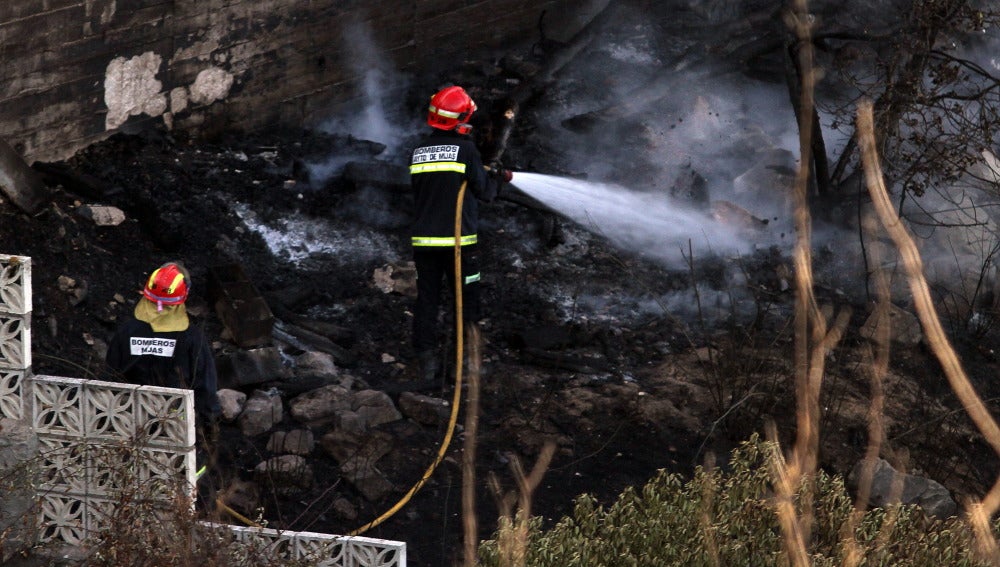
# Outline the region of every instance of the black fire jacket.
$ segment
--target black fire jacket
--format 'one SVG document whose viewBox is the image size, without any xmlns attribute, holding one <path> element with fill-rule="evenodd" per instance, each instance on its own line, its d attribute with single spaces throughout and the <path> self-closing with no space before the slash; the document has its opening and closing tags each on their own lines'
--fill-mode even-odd
<svg viewBox="0 0 1000 567">
<path fill-rule="evenodd" d="M 106 360 L 109 367 L 126 381 L 133 384 L 193 389 L 197 414 L 203 419 L 212 419 L 221 412 L 217 394 L 217 374 L 212 352 L 201 330 L 191 324 L 186 331 L 170 332 L 154 332 L 148 323 L 131 318 L 119 327 L 109 346 Z"/>
<path fill-rule="evenodd" d="M 455 211 L 458 195 L 463 179 L 468 182 L 462 213 L 462 246 L 477 243 L 479 226 L 477 199 L 488 202 L 496 197 L 500 182 L 487 174 L 481 156 L 472 139 L 452 131 L 435 130 L 413 151 L 410 169 L 412 186 L 415 199 L 415 218 L 412 228 L 412 246 L 431 246 L 454 247 Z"/>
</svg>

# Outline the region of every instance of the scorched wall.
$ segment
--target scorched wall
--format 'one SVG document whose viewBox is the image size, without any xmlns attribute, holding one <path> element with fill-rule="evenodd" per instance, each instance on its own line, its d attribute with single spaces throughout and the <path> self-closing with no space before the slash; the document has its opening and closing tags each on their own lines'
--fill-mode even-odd
<svg viewBox="0 0 1000 567">
<path fill-rule="evenodd" d="M 421 0 L 0 0 L 0 135 L 31 163 L 68 158 L 77 150 L 137 121 L 162 120 L 171 128 L 228 127 L 252 128 L 271 123 L 313 125 L 338 104 L 356 97 L 356 78 L 342 38 L 349 22 L 364 22 L 373 38 L 400 70 L 437 70 L 472 53 L 498 48 L 536 36 L 539 15 L 547 9 L 547 27 L 557 39 L 582 23 L 590 0 Z"/>
</svg>

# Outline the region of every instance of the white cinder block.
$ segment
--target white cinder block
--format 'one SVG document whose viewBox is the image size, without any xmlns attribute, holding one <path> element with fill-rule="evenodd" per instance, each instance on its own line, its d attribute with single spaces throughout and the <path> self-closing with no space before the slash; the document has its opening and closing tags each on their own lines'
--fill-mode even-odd
<svg viewBox="0 0 1000 567">
<path fill-rule="evenodd" d="M 30 312 L 32 308 L 31 283 L 31 257 L 4 255 L 0 254 L 0 313 L 26 314 Z"/>
<path fill-rule="evenodd" d="M 29 369 L 31 365 L 31 350 L 30 313 L 24 314 L 9 314 L 0 313 L 0 369 L 25 370 Z"/>
<path fill-rule="evenodd" d="M 24 384 L 27 372 L 23 370 L 6 370 L 0 369 L 0 418 L 7 418 L 17 420 L 21 420 L 24 416 L 24 407 L 23 400 Z"/>
</svg>

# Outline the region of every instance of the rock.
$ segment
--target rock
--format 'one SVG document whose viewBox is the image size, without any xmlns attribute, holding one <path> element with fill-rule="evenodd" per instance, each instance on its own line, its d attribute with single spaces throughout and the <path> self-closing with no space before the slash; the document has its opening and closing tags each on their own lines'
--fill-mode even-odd
<svg viewBox="0 0 1000 567">
<path fill-rule="evenodd" d="M 374 463 L 393 449 L 393 437 L 388 433 L 381 431 L 370 431 L 358 434 L 339 430 L 335 430 L 325 434 L 320 438 L 319 443 L 322 448 L 341 464 L 355 458 L 360 459 Z"/>
<path fill-rule="evenodd" d="M 396 408 L 387 394 L 381 391 L 367 390 L 354 393 L 339 385 L 328 385 L 303 394 L 290 401 L 290 413 L 297 421 L 313 428 L 332 423 L 339 428 L 359 433 L 369 428 L 398 420 L 403 417 Z"/>
<path fill-rule="evenodd" d="M 42 210 L 51 200 L 51 193 L 40 176 L 31 168 L 20 153 L 4 140 L 0 138 L 0 194 L 5 194 L 9 199 L 13 203 L 24 212 L 34 214 Z"/>
<path fill-rule="evenodd" d="M 359 514 L 357 509 L 351 501 L 345 498 L 337 498 L 333 503 L 332 510 L 340 518 L 350 521 L 356 520 Z"/>
<path fill-rule="evenodd" d="M 220 389 L 217 393 L 221 407 L 221 416 L 224 421 L 231 422 L 237 418 L 243 410 L 247 397 L 245 393 L 236 390 L 228 389 Z"/>
<path fill-rule="evenodd" d="M 721 200 L 716 200 L 711 203 L 711 212 L 712 216 L 717 222 L 736 229 L 741 232 L 758 232 L 766 228 L 768 224 L 767 220 L 758 218 L 744 208 L 729 201 Z"/>
<path fill-rule="evenodd" d="M 370 390 L 363 390 L 354 394 L 351 401 L 353 411 L 363 418 L 365 428 L 375 427 L 401 419 L 402 416 L 393 403 L 390 397 L 384 391 Z"/>
<path fill-rule="evenodd" d="M 393 439 L 388 433 L 377 431 L 370 431 L 359 435 L 340 430 L 325 434 L 320 440 L 320 445 L 338 461 L 343 477 L 370 501 L 378 501 L 392 490 L 393 486 L 375 466 L 378 460 L 392 450 Z"/>
<path fill-rule="evenodd" d="M 88 285 L 86 281 L 82 280 L 77 280 L 68 276 L 62 275 L 57 278 L 58 287 L 61 291 L 71 296 L 70 303 L 74 307 L 86 299 L 88 292 Z"/>
<path fill-rule="evenodd" d="M 721 353 L 716 349 L 712 347 L 699 347 L 693 351 L 696 359 L 700 363 L 708 364 L 720 360 Z"/>
<path fill-rule="evenodd" d="M 294 362 L 295 375 L 300 378 L 307 377 L 332 378 L 338 376 L 338 371 L 334 358 L 331 354 L 313 351 L 309 351 L 295 357 Z"/>
<path fill-rule="evenodd" d="M 393 484 L 375 467 L 369 463 L 356 459 L 340 465 L 343 477 L 358 490 L 368 501 L 375 502 L 382 499 L 394 489 Z"/>
<path fill-rule="evenodd" d="M 365 418 L 351 410 L 343 410 L 335 416 L 335 425 L 338 429 L 355 434 L 362 434 L 367 430 Z"/>
<path fill-rule="evenodd" d="M 283 412 L 281 396 L 275 391 L 264 391 L 256 390 L 247 402 L 239 418 L 239 425 L 243 434 L 249 438 L 266 432 L 283 420 Z"/>
<path fill-rule="evenodd" d="M 373 274 L 373 278 L 375 287 L 384 293 L 395 293 L 410 297 L 416 297 L 416 270 L 413 262 L 411 261 L 404 264 L 387 264 L 382 267 L 375 270 Z"/>
<path fill-rule="evenodd" d="M 351 410 L 351 399 L 350 392 L 345 388 L 339 385 L 328 385 L 297 396 L 289 402 L 291 416 L 299 422 L 312 427 L 332 420 L 337 413 L 346 410 Z"/>
<path fill-rule="evenodd" d="M 899 503 L 906 505 L 918 505 L 929 515 L 939 519 L 945 519 L 955 515 L 959 509 L 957 504 L 947 489 L 938 482 L 924 477 L 898 472 L 885 459 L 878 459 L 873 470 L 871 491 L 868 505 L 882 507 L 896 502 L 890 501 L 895 494 L 894 483 L 902 481 L 902 492 L 899 496 Z M 848 477 L 848 481 L 852 489 L 857 489 L 863 469 L 864 461 L 861 461 L 853 468 Z"/>
<path fill-rule="evenodd" d="M 423 425 L 437 425 L 449 420 L 451 412 L 450 404 L 445 400 L 411 392 L 402 392 L 399 398 L 399 407 L 404 415 Z"/>
<path fill-rule="evenodd" d="M 288 432 L 282 431 L 277 431 L 272 434 L 267 444 L 267 450 L 276 454 L 286 454 L 307 455 L 312 452 L 315 446 L 315 442 L 313 434 L 310 430 L 302 429 L 297 429 Z"/>
<path fill-rule="evenodd" d="M 733 189 L 737 196 L 741 196 L 740 201 L 745 201 L 749 200 L 753 202 L 764 199 L 773 199 L 775 195 L 791 195 L 791 188 L 794 186 L 797 164 L 794 154 L 783 148 L 774 147 L 769 149 L 762 149 L 757 157 L 757 161 L 748 169 L 734 178 L 733 183 Z M 787 211 L 790 204 L 785 205 Z"/>
<path fill-rule="evenodd" d="M 255 467 L 254 472 L 258 482 L 262 482 L 271 487 L 280 494 L 288 494 L 312 486 L 313 480 L 313 470 L 304 457 L 297 455 L 281 455 L 262 462 Z"/>
<path fill-rule="evenodd" d="M 258 385 L 266 382 L 290 378 L 292 374 L 290 369 L 282 365 L 280 353 L 276 347 L 264 347 L 255 349 L 239 350 L 217 358 L 219 370 L 220 382 L 230 387 L 236 387 Z"/>
<path fill-rule="evenodd" d="M 126 215 L 122 210 L 116 207 L 104 205 L 82 205 L 75 211 L 82 217 L 93 221 L 96 226 L 117 226 L 126 220 Z"/>
</svg>

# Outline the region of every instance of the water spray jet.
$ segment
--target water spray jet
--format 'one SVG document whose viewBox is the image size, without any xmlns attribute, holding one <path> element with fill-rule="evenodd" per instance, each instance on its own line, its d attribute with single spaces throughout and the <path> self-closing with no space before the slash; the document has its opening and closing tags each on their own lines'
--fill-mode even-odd
<svg viewBox="0 0 1000 567">
<path fill-rule="evenodd" d="M 695 251 L 726 255 L 747 253 L 756 244 L 737 223 L 719 222 L 733 215 L 723 216 L 693 208 L 662 193 L 642 192 L 614 184 L 527 172 L 515 172 L 511 181 L 514 188 L 589 231 L 606 238 L 618 248 L 665 263 L 669 266 L 681 267 L 689 247 Z M 739 208 L 730 203 L 726 209 Z"/>
</svg>

